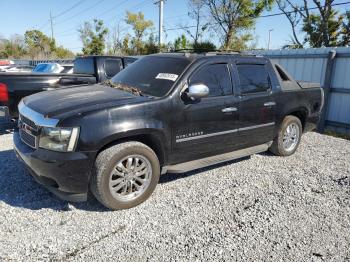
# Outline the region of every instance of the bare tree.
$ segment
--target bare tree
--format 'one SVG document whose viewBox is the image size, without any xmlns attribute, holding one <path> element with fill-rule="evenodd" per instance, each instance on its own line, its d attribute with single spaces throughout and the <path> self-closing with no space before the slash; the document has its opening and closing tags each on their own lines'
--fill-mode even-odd
<svg viewBox="0 0 350 262">
<path fill-rule="evenodd" d="M 207 29 L 209 25 L 208 21 L 204 23 L 203 24 L 204 12 L 203 13 L 204 5 L 204 1 L 202 0 L 189 0 L 188 5 L 189 10 L 188 14 L 190 18 L 192 18 L 195 22 L 195 28 L 194 32 L 184 26 L 184 29 L 187 34 L 193 39 L 193 43 L 196 45 L 200 40 Z"/>
<path fill-rule="evenodd" d="M 121 21 L 119 21 L 108 34 L 107 49 L 108 53 L 113 54 L 122 54 L 123 43 L 122 42 L 122 33 L 126 31 L 126 27 L 121 26 Z"/>
<path fill-rule="evenodd" d="M 238 38 L 242 32 L 245 32 L 253 28 L 255 24 L 255 19 L 265 10 L 270 8 L 274 0 L 204 0 L 205 5 L 209 8 L 210 13 L 215 22 L 214 27 L 222 30 L 223 34 L 224 41 L 223 42 L 224 48 L 228 49 L 232 47 L 233 40 Z M 245 34 L 241 37 L 247 38 L 247 34 Z"/>
<path fill-rule="evenodd" d="M 344 15 L 339 15 L 337 11 L 333 9 L 334 0 L 326 0 L 322 1 L 316 0 L 302 0 L 298 5 L 295 1 L 287 0 L 276 0 L 279 9 L 285 14 L 292 28 L 294 43 L 301 47 L 306 43 L 313 47 L 319 47 L 323 46 L 327 47 L 332 46 L 337 46 L 340 42 L 338 38 L 342 35 L 344 23 L 343 24 Z M 301 30 L 306 33 L 303 43 L 298 37 L 297 31 L 300 25 L 301 23 Z M 310 9 L 311 6 L 312 12 Z"/>
<path fill-rule="evenodd" d="M 298 10 L 293 5 L 293 11 L 287 11 L 287 7 L 291 6 L 290 5 L 289 3 L 290 1 L 279 0 L 275 1 L 277 2 L 278 7 L 284 14 L 288 20 L 290 24 L 292 29 L 293 38 L 292 45 L 298 48 L 302 48 L 303 46 L 302 42 L 299 40 L 297 32 L 297 28 L 301 20 L 301 16 L 299 14 Z"/>
</svg>

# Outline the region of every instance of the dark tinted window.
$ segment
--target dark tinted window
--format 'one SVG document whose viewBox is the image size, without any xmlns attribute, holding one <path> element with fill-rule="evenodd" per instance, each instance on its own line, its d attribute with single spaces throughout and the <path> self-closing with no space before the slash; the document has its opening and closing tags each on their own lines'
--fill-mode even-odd
<svg viewBox="0 0 350 262">
<path fill-rule="evenodd" d="M 64 68 L 61 73 L 66 73 L 70 71 L 72 68 L 73 70 L 73 66 L 63 66 Z"/>
<path fill-rule="evenodd" d="M 137 60 L 136 58 L 128 57 L 124 59 L 125 65 L 125 67 L 129 65 Z"/>
<path fill-rule="evenodd" d="M 106 76 L 109 78 L 113 77 L 114 76 L 118 73 L 123 69 L 122 60 L 120 59 L 106 59 L 104 64 Z"/>
<path fill-rule="evenodd" d="M 94 65 L 94 59 L 91 57 L 85 57 L 87 58 L 80 57 L 82 58 L 77 58 L 74 63 L 74 67 L 73 72 L 77 74 L 89 74 L 91 75 L 95 74 Z"/>
<path fill-rule="evenodd" d="M 161 97 L 167 94 L 177 79 L 183 72 L 189 63 L 190 61 L 181 57 L 178 58 L 168 57 L 147 56 L 137 60 L 112 78 L 112 83 L 126 85 L 134 87 L 147 94 L 158 97 Z"/>
<path fill-rule="evenodd" d="M 209 96 L 220 96 L 227 95 L 232 93 L 232 88 L 230 76 L 228 66 L 227 64 L 213 64 L 211 65 L 205 66 L 197 71 L 190 79 L 190 85 L 195 84 L 202 83 L 208 86 L 209 90 Z"/>
<path fill-rule="evenodd" d="M 268 73 L 264 65 L 244 64 L 239 64 L 241 65 L 237 65 L 240 83 L 241 94 L 247 94 L 251 93 L 266 92 L 269 88 L 270 90 L 270 82 L 269 78 Z"/>
<path fill-rule="evenodd" d="M 290 81 L 289 77 L 287 75 L 279 65 L 275 65 L 275 67 L 279 75 L 283 82 L 284 81 Z"/>
</svg>

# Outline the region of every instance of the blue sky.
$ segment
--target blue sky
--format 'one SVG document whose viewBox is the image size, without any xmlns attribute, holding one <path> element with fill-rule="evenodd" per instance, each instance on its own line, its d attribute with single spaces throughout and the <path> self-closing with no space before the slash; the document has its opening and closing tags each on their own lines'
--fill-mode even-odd
<svg viewBox="0 0 350 262">
<path fill-rule="evenodd" d="M 52 11 L 54 35 L 57 42 L 67 48 L 75 52 L 80 52 L 82 45 L 77 30 L 84 21 L 90 21 L 95 18 L 103 19 L 107 26 L 111 28 L 120 21 L 120 25 L 126 33 L 128 29 L 123 21 L 126 11 L 135 12 L 141 11 L 145 14 L 145 18 L 153 21 L 156 32 L 158 27 L 158 6 L 154 4 L 155 0 L 0 0 L 1 15 L 0 32 L 0 36 L 9 37 L 14 34 L 24 34 L 25 30 L 36 29 L 40 29 L 48 35 L 51 35 L 49 19 L 50 11 Z M 291 33 L 290 25 L 284 16 L 274 16 L 276 17 L 261 18 L 257 19 L 255 28 L 252 32 L 255 36 L 257 40 L 257 46 L 266 48 L 269 29 L 273 29 L 271 36 L 271 48 L 276 50 L 289 41 Z M 194 24 L 187 15 L 187 0 L 166 0 L 164 7 L 164 27 L 165 29 Z M 174 30 L 170 31 L 166 31 L 166 42 L 171 41 L 185 31 L 182 30 Z M 341 6 L 341 11 L 350 10 L 350 4 Z M 276 7 L 269 13 L 275 13 L 279 12 Z M 215 37 L 210 37 L 211 40 L 217 43 L 218 39 Z M 344 2 L 339 0 L 337 3 Z"/>
</svg>

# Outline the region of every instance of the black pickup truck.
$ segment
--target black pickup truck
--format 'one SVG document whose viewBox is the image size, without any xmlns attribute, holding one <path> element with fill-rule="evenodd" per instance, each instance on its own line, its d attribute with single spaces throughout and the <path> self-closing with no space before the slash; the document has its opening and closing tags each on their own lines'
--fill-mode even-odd
<svg viewBox="0 0 350 262">
<path fill-rule="evenodd" d="M 131 208 L 145 201 L 156 187 L 160 174 L 183 172 L 269 150 L 277 155 L 286 156 L 293 154 L 299 145 L 302 133 L 314 129 L 318 122 L 323 104 L 323 91 L 318 84 L 297 83 L 280 66 L 263 57 L 235 54 L 210 53 L 198 54 L 168 53 L 143 57 L 112 78 L 108 85 L 94 85 L 61 89 L 48 92 L 43 92 L 24 98 L 19 105 L 20 118 L 18 130 L 14 134 L 15 153 L 26 165 L 35 179 L 63 199 L 71 201 L 86 201 L 89 187 L 95 197 L 108 208 L 115 209 Z"/>
<path fill-rule="evenodd" d="M 52 90 L 64 86 L 91 84 L 102 82 L 111 78 L 130 63 L 134 62 L 137 58 L 131 57 L 103 56 L 86 56 L 82 57 L 76 57 L 74 64 L 74 74 L 61 74 L 53 73 L 49 74 L 45 73 L 0 73 L 0 117 L 6 119 L 17 118 L 18 114 L 17 107 L 21 99 L 26 96 L 39 92 L 47 90 Z"/>
</svg>

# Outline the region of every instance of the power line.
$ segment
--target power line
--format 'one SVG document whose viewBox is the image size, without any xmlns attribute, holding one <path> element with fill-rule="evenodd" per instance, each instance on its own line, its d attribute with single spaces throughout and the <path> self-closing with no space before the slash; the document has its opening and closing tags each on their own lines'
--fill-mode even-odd
<svg viewBox="0 0 350 262">
<path fill-rule="evenodd" d="M 43 24 L 41 25 L 43 26 L 38 27 L 38 30 L 42 30 L 44 28 L 48 25 L 49 25 L 50 20 L 48 20 Z"/>
<path fill-rule="evenodd" d="M 135 5 L 130 8 L 129 9 L 129 10 L 132 9 L 138 10 L 141 6 L 142 7 L 147 4 L 151 3 L 153 3 L 149 1 L 151 0 L 145 0 Z M 115 19 L 113 18 L 116 18 L 116 14 L 122 13 L 123 12 L 118 12 L 109 19 L 106 20 L 107 23 Z"/>
<path fill-rule="evenodd" d="M 278 16 L 282 15 L 295 13 L 297 11 L 290 11 L 283 13 L 283 12 L 271 14 L 258 16 L 252 18 L 265 18 L 269 17 Z M 197 26 L 195 25 L 190 25 L 192 26 L 187 26 L 179 27 L 164 29 L 164 31 L 169 31 L 187 29 L 194 28 Z M 339 6 L 343 5 L 350 4 L 350 1 L 347 2 L 337 3 L 331 5 L 332 7 L 335 6 Z M 311 8 L 304 9 L 306 8 L 301 8 L 300 11 L 304 11 L 308 10 L 309 11 L 314 10 L 319 8 L 317 7 L 311 7 Z M 212 23 L 208 25 L 216 25 L 220 23 L 218 23 Z"/>
<path fill-rule="evenodd" d="M 99 17 L 100 17 L 106 14 L 107 13 L 108 13 L 114 10 L 114 8 L 119 7 L 124 4 L 128 2 L 130 0 L 126 0 L 122 2 L 117 4 L 118 5 L 115 5 L 112 7 L 104 11 L 98 15 L 97 14 L 96 18 Z"/>
<path fill-rule="evenodd" d="M 63 11 L 57 15 L 55 16 L 53 16 L 53 18 L 57 18 L 61 16 L 75 8 L 80 5 L 87 0 L 82 0 L 76 3 L 72 6 Z"/>
<path fill-rule="evenodd" d="M 114 8 L 119 7 L 124 4 L 128 2 L 129 2 L 129 0 L 125 0 L 123 1 L 117 5 L 113 6 L 107 10 L 106 10 L 102 12 L 96 16 L 94 16 L 94 18 L 98 18 L 111 11 L 113 11 Z M 76 33 L 69 33 L 77 30 L 77 28 L 72 28 L 61 32 L 57 35 L 56 36 L 62 37 L 66 37 L 76 35 Z M 129 9 L 139 8 L 151 2 L 148 1 L 150 0 L 145 0 L 133 6 Z M 122 13 L 120 11 L 113 15 L 113 16 L 106 20 L 105 21 L 106 24 L 110 22 L 114 19 L 116 18 L 117 14 Z"/>
<path fill-rule="evenodd" d="M 172 16 L 164 18 L 164 20 L 173 20 L 173 19 L 185 16 L 188 16 L 188 13 L 183 13 L 185 14 L 175 15 L 177 16 Z"/>
<path fill-rule="evenodd" d="M 129 0 L 125 0 L 123 1 L 117 5 L 115 5 L 108 9 L 102 12 L 96 16 L 92 17 L 95 18 L 99 18 L 107 13 L 112 12 L 114 8 L 119 7 L 124 4 L 128 2 L 129 2 Z M 65 30 L 61 32 L 60 32 L 59 36 L 67 36 L 74 35 L 74 33 L 69 34 L 65 34 L 71 32 L 78 30 L 75 28 L 70 28 L 72 29 Z M 130 8 L 137 8 L 142 6 L 145 5 L 148 0 L 145 0 Z M 117 13 L 118 14 L 122 12 L 118 12 L 111 17 L 104 21 L 107 23 L 111 21 L 115 18 L 116 18 Z"/>
<path fill-rule="evenodd" d="M 52 19 L 54 19 L 60 16 L 61 16 L 66 13 L 72 9 L 73 9 L 85 1 L 87 0 L 82 0 L 80 1 L 69 8 L 63 11 L 57 15 L 56 16 L 52 16 Z M 47 26 L 50 25 L 51 21 L 51 17 L 50 19 L 46 21 L 41 25 L 39 26 L 40 25 L 36 25 L 33 27 L 38 29 L 36 30 L 41 30 Z"/>
<path fill-rule="evenodd" d="M 65 20 L 55 24 L 56 25 L 60 24 L 65 23 L 70 20 L 79 16 L 83 13 L 84 13 L 90 10 L 104 1 L 106 0 L 101 0 L 99 1 L 93 5 L 88 7 L 77 13 L 65 19 Z"/>
</svg>

